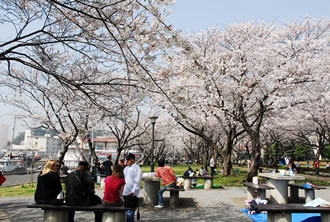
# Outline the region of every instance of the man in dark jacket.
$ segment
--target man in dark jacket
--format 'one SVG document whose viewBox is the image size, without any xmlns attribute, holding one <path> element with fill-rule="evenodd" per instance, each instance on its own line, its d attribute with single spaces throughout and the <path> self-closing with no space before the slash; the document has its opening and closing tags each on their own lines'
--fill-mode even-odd
<svg viewBox="0 0 330 222">
<path fill-rule="evenodd" d="M 112 168 L 113 164 L 111 160 L 112 158 L 112 157 L 110 154 L 107 158 L 107 160 L 102 163 L 102 167 L 104 171 L 104 173 L 106 176 L 110 176 L 112 173 Z"/>
<path fill-rule="evenodd" d="M 78 168 L 73 172 L 68 175 L 66 182 L 66 204 L 74 206 L 86 206 L 98 204 L 102 202 L 101 198 L 96 195 L 95 194 L 94 186 L 94 182 L 92 177 L 89 172 L 89 165 L 86 161 L 82 161 L 78 163 Z M 102 213 L 98 212 L 94 212 L 95 214 L 95 222 L 99 222 L 102 221 Z M 74 216 L 75 212 L 71 211 L 69 214 L 69 222 L 74 221 Z"/>
</svg>

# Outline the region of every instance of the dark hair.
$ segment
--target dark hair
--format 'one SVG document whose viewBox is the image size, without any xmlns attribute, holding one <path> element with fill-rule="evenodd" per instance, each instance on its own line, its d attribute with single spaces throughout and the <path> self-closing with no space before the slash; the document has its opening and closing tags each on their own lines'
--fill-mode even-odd
<svg viewBox="0 0 330 222">
<path fill-rule="evenodd" d="M 111 159 L 112 155 L 110 155 L 112 154 L 108 155 L 107 159 Z"/>
<path fill-rule="evenodd" d="M 78 167 L 81 166 L 79 167 L 83 167 L 87 170 L 89 170 L 89 163 L 86 161 L 81 161 L 78 163 Z"/>
<path fill-rule="evenodd" d="M 160 167 L 164 167 L 165 165 L 165 159 L 161 159 L 159 160 L 158 161 L 158 166 Z"/>
<path fill-rule="evenodd" d="M 114 165 L 113 169 L 112 176 L 115 176 L 119 178 L 124 178 L 123 167 L 119 166 L 121 165 L 115 164 L 117 165 Z"/>
<path fill-rule="evenodd" d="M 131 153 L 130 153 L 126 156 L 126 160 L 135 159 L 135 155 Z"/>
</svg>

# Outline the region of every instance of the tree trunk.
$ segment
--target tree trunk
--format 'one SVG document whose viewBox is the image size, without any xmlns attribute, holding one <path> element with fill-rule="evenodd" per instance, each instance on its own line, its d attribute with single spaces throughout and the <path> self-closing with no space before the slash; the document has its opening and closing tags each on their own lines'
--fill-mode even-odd
<svg viewBox="0 0 330 222">
<path fill-rule="evenodd" d="M 60 156 L 58 161 L 59 163 L 59 165 L 61 165 L 68 150 L 69 147 L 70 146 L 64 143 L 63 144 L 63 149 L 60 153 Z"/>
<path fill-rule="evenodd" d="M 90 138 L 89 136 L 87 140 L 89 148 L 91 157 L 93 158 L 94 165 L 97 165 L 99 161 L 99 159 L 97 155 L 96 156 L 95 147 L 93 145 L 92 140 Z M 89 164 L 92 164 L 91 159 L 90 161 L 91 163 Z"/>
<path fill-rule="evenodd" d="M 232 144 L 228 143 L 227 143 L 223 158 L 223 165 L 224 169 L 223 174 L 225 176 L 231 175 L 232 167 L 232 163 L 231 159 L 232 153 Z"/>
<path fill-rule="evenodd" d="M 251 165 L 247 175 L 246 179 L 248 182 L 252 182 L 252 179 L 253 177 L 258 175 L 258 171 L 260 163 L 261 153 L 261 149 L 260 145 L 259 136 L 253 133 L 253 134 L 250 135 L 252 142 L 252 146 L 251 161 Z"/>
<path fill-rule="evenodd" d="M 118 147 L 116 151 L 116 156 L 114 165 L 117 164 L 118 164 L 120 156 L 121 153 L 123 149 L 119 146 Z"/>
<path fill-rule="evenodd" d="M 232 167 L 231 154 L 226 153 L 226 154 L 223 159 L 223 165 L 224 169 L 223 174 L 224 176 L 228 176 L 231 175 Z"/>
<path fill-rule="evenodd" d="M 226 176 L 231 175 L 232 169 L 232 161 L 231 161 L 233 146 L 233 137 L 235 137 L 235 129 L 233 128 L 231 128 L 227 135 L 226 147 L 225 147 L 223 160 L 223 164 L 224 170 L 223 175 Z"/>
<path fill-rule="evenodd" d="M 255 156 L 251 158 L 251 166 L 247 176 L 246 179 L 248 182 L 252 182 L 252 179 L 253 177 L 258 175 L 259 164 L 260 162 L 260 156 L 261 158 L 260 151 L 259 153 L 255 155 Z"/>
</svg>

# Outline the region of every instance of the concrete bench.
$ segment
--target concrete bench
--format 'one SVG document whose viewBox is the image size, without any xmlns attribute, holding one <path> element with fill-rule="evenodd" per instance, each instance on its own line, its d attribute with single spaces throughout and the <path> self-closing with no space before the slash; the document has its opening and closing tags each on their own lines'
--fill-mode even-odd
<svg viewBox="0 0 330 222">
<path fill-rule="evenodd" d="M 212 189 L 213 185 L 213 178 L 215 177 L 209 176 L 185 176 L 181 177 L 184 178 L 184 188 L 185 190 L 189 190 L 191 189 L 192 179 L 204 179 L 204 189 Z"/>
<path fill-rule="evenodd" d="M 170 197 L 169 206 L 173 208 L 177 207 L 179 204 L 179 193 L 180 191 L 184 191 L 184 188 L 174 187 L 176 188 L 169 188 L 164 191 L 169 191 L 170 193 Z"/>
<path fill-rule="evenodd" d="M 297 202 L 299 199 L 299 189 L 304 189 L 305 191 L 305 203 L 307 203 L 315 199 L 315 190 L 325 189 L 325 187 L 319 187 L 315 186 L 311 188 L 307 188 L 302 185 L 304 184 L 288 184 L 288 185 L 290 188 L 290 201 L 293 202 Z"/>
<path fill-rule="evenodd" d="M 102 221 L 105 222 L 126 222 L 126 216 L 125 211 L 133 208 L 127 208 L 123 206 L 108 206 L 101 204 L 94 205 L 90 206 L 71 206 L 63 205 L 55 206 L 51 204 L 31 204 L 33 205 L 28 205 L 27 208 L 40 208 L 45 211 L 44 212 L 44 222 L 56 222 L 60 221 L 63 222 L 67 222 L 68 220 L 68 212 L 71 211 L 92 211 L 103 212 L 103 216 Z"/>
<path fill-rule="evenodd" d="M 304 204 L 269 204 L 261 205 L 263 204 L 259 205 L 254 206 L 260 211 L 267 211 L 267 221 L 270 222 L 290 222 L 292 221 L 292 217 L 291 213 L 321 213 L 321 221 L 324 222 L 330 222 L 330 208 L 328 207 L 304 207 Z"/>
<path fill-rule="evenodd" d="M 247 187 L 247 200 L 253 200 L 254 198 L 254 193 L 257 191 L 258 194 L 262 200 L 265 200 L 266 198 L 266 190 L 274 189 L 273 187 L 263 184 L 256 184 L 249 182 L 244 182 L 243 185 Z"/>
</svg>

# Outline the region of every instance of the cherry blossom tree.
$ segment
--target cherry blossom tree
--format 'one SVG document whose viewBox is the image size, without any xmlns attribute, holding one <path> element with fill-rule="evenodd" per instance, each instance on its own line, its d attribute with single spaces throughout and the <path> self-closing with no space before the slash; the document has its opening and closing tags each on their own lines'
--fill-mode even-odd
<svg viewBox="0 0 330 222">
<path fill-rule="evenodd" d="M 319 20 L 307 19 L 302 22 L 295 22 L 282 26 L 249 23 L 245 24 L 229 25 L 224 31 L 213 29 L 188 37 L 180 42 L 182 48 L 177 48 L 166 59 L 167 64 L 158 78 L 163 80 L 163 85 L 169 101 L 159 99 L 164 108 L 170 111 L 180 124 L 190 117 L 190 122 L 199 122 L 198 112 L 190 113 L 198 108 L 208 119 L 217 120 L 216 124 L 226 131 L 228 140 L 232 141 L 244 132 L 248 135 L 252 146 L 251 155 L 251 167 L 248 173 L 247 180 L 251 180 L 256 173 L 260 163 L 262 145 L 260 139 L 260 134 L 264 120 L 268 118 L 268 113 L 294 106 L 298 104 L 306 103 L 314 84 L 325 81 L 329 73 L 329 62 L 326 58 L 329 51 L 329 20 Z M 203 125 L 208 122 L 204 120 Z"/>
<path fill-rule="evenodd" d="M 136 0 L 112 1 L 59 1 L 53 0 L 35 1 L 31 0 L 21 1 L 3 0 L 0 4 L 0 11 L 3 16 L 0 18 L 1 26 L 9 34 L 0 40 L 0 54 L 1 70 L 0 85 L 21 93 L 10 95 L 12 103 L 26 111 L 22 116 L 33 118 L 54 129 L 70 141 L 74 141 L 79 131 L 82 137 L 88 137 L 88 129 L 90 124 L 101 117 L 104 112 L 109 116 L 115 116 L 121 107 L 111 105 L 118 104 L 118 99 L 120 94 L 127 91 L 127 87 L 145 87 L 139 83 L 139 79 L 152 79 L 150 71 L 157 54 L 161 54 L 161 48 L 171 46 L 174 32 L 171 27 L 164 24 L 166 13 L 165 7 L 174 1 L 140 1 Z M 44 113 L 36 111 L 33 106 L 34 102 L 42 105 Z M 68 120 L 64 125 L 63 118 Z M 28 97 L 22 99 L 23 94 Z M 79 124 L 75 123 L 78 118 Z"/>
</svg>

